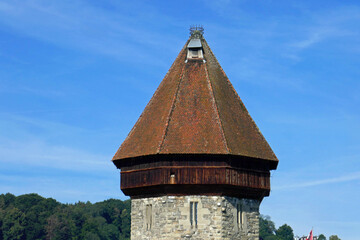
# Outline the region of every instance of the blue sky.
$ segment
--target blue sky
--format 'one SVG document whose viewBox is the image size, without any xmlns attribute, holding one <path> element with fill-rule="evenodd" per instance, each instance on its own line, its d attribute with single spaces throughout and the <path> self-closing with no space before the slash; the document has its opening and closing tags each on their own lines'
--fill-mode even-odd
<svg viewBox="0 0 360 240">
<path fill-rule="evenodd" d="M 134 124 L 189 36 L 188 29 L 190 24 L 204 24 L 205 37 L 250 113 L 280 160 L 278 169 L 272 172 L 272 191 L 269 198 L 264 199 L 260 210 L 262 214 L 270 215 L 277 226 L 288 223 L 298 235 L 307 234 L 313 226 L 315 234 L 337 234 L 344 240 L 360 239 L 357 234 L 360 227 L 360 162 L 360 3 L 356 1 L 209 1 L 135 1 L 1 0 L 0 8 L 0 193 L 12 192 L 16 195 L 33 192 L 65 202 L 90 201 L 95 202 L 110 198 L 126 199 L 119 189 L 119 173 L 110 160 Z"/>
</svg>

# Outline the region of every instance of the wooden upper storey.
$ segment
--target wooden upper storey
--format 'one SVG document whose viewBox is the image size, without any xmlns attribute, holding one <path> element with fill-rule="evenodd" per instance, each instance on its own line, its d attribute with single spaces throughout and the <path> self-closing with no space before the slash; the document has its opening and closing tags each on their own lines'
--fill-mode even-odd
<svg viewBox="0 0 360 240">
<path fill-rule="evenodd" d="M 269 162 L 261 159 L 249 159 L 245 157 L 235 157 L 228 155 L 206 155 L 190 154 L 188 155 L 180 154 L 178 155 L 157 155 L 140 157 L 135 159 L 128 164 L 121 167 L 121 188 L 124 194 L 133 197 L 141 197 L 161 195 L 219 195 L 232 196 L 242 198 L 251 198 L 261 200 L 264 196 L 268 196 L 270 191 L 270 181 Z"/>
</svg>

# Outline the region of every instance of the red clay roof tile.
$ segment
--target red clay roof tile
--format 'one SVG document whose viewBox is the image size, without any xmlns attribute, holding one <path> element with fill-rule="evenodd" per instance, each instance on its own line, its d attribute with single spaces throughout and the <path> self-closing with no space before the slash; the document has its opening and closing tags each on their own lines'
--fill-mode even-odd
<svg viewBox="0 0 360 240">
<path fill-rule="evenodd" d="M 190 60 L 185 63 L 187 52 L 186 43 L 135 125 L 112 159 L 114 161 L 135 157 L 158 154 L 226 154 L 243 156 L 273 161 L 278 161 L 275 155 L 246 109 L 205 40 L 201 38 L 205 62 L 201 60 Z"/>
</svg>

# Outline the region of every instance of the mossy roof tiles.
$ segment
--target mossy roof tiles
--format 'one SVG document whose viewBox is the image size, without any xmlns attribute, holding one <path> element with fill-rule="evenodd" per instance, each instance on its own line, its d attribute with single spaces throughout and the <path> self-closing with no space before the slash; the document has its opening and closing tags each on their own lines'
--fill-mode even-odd
<svg viewBox="0 0 360 240">
<path fill-rule="evenodd" d="M 278 162 L 277 158 L 246 109 L 204 38 L 201 41 L 205 60 L 186 60 L 188 40 L 176 59 L 136 123 L 114 156 L 113 161 L 125 161 L 135 157 L 160 154 L 223 154 L 241 156 Z"/>
</svg>

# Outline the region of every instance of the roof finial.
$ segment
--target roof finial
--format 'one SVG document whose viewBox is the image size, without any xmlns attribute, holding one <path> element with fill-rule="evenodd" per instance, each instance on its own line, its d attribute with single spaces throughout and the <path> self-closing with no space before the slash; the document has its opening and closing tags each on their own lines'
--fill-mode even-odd
<svg viewBox="0 0 360 240">
<path fill-rule="evenodd" d="M 192 38 L 201 38 L 204 33 L 204 29 L 202 25 L 191 25 L 190 28 L 190 34 Z"/>
</svg>

